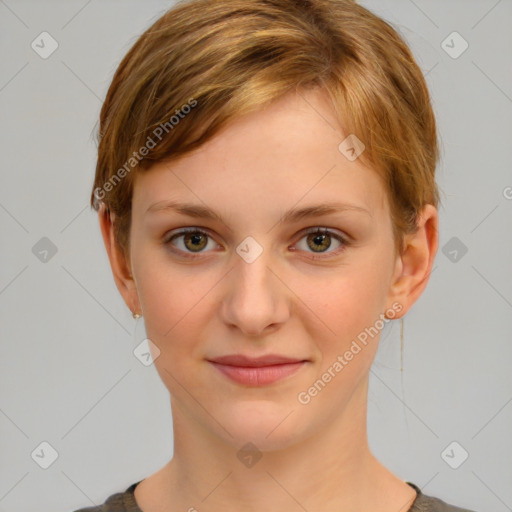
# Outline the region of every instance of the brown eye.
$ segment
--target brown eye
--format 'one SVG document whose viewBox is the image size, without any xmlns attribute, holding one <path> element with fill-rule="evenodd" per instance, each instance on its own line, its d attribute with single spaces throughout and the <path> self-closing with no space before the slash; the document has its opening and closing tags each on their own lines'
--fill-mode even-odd
<svg viewBox="0 0 512 512">
<path fill-rule="evenodd" d="M 191 251 L 202 250 L 207 244 L 207 240 L 205 235 L 201 233 L 187 233 L 184 237 L 184 244 L 187 248 L 193 250 Z"/>
<path fill-rule="evenodd" d="M 166 245 L 170 245 L 177 248 L 181 252 L 185 253 L 184 256 L 188 254 L 206 252 L 202 250 L 207 246 L 209 241 L 212 241 L 213 245 L 215 246 L 209 234 L 197 228 L 189 228 L 180 231 L 172 235 L 164 242 Z"/>
<path fill-rule="evenodd" d="M 323 249 L 328 249 L 331 244 L 331 238 L 329 234 L 323 233 L 312 233 L 307 235 L 307 241 L 308 245 L 313 251 L 318 252 L 323 252 Z"/>
<path fill-rule="evenodd" d="M 324 258 L 323 254 L 327 257 L 338 254 L 348 245 L 348 241 L 345 238 L 333 231 L 326 229 L 316 228 L 305 233 L 301 240 L 305 239 L 306 243 L 304 248 L 299 248 L 307 252 L 320 254 L 320 256 L 311 256 L 314 258 Z M 333 239 L 339 244 L 334 250 L 328 251 L 331 248 Z"/>
</svg>

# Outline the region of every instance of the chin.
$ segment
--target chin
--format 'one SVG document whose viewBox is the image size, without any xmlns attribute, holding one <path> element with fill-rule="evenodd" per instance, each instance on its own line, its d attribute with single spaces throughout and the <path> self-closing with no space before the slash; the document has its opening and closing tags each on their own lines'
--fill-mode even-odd
<svg viewBox="0 0 512 512">
<path fill-rule="evenodd" d="M 285 449 L 298 441 L 301 429 L 297 422 L 300 418 L 296 411 L 292 413 L 297 407 L 285 407 L 281 404 L 264 401 L 247 401 L 230 411 L 224 411 L 223 418 L 216 416 L 219 421 L 233 437 L 222 430 L 222 437 L 236 448 L 240 449 L 248 443 L 252 443 L 261 451 L 272 451 Z"/>
</svg>

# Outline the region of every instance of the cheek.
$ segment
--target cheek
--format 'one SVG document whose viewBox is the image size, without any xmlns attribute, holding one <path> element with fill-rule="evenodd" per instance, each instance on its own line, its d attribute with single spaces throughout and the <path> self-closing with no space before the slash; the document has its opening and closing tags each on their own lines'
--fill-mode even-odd
<svg viewBox="0 0 512 512">
<path fill-rule="evenodd" d="M 212 310 L 211 295 L 220 277 L 204 271 L 199 275 L 196 268 L 183 266 L 171 265 L 164 257 L 149 259 L 140 265 L 137 272 L 139 297 L 143 308 L 147 336 L 161 351 L 154 364 L 164 380 L 168 382 L 169 378 L 161 371 L 165 369 L 178 378 L 188 364 L 193 364 L 194 360 L 204 355 L 200 352 L 202 340 L 209 338 L 206 332 Z"/>
<path fill-rule="evenodd" d="M 310 309 L 310 314 L 315 314 L 337 333 L 349 331 L 355 326 L 362 326 L 370 320 L 374 321 L 383 310 L 387 290 L 389 269 L 386 263 L 378 258 L 367 257 L 369 258 L 360 258 L 357 264 L 349 264 L 337 269 L 333 268 L 324 274 L 297 280 L 296 287 L 297 294 Z"/>
<path fill-rule="evenodd" d="M 298 279 L 294 289 L 305 305 L 300 307 L 301 312 L 299 321 L 315 345 L 322 368 L 327 368 L 335 361 L 338 355 L 342 355 L 351 348 L 358 353 L 357 359 L 358 364 L 351 364 L 350 370 L 344 375 L 368 367 L 376 352 L 380 332 L 386 323 L 382 316 L 385 311 L 390 262 L 382 257 L 383 252 L 360 250 L 351 261 L 342 267 L 330 269 L 323 274 L 312 277 Z M 352 345 L 355 340 L 361 349 Z"/>
<path fill-rule="evenodd" d="M 208 292 L 193 285 L 191 277 L 185 277 L 175 271 L 172 275 L 161 272 L 155 267 L 147 271 L 141 295 L 143 303 L 146 331 L 147 337 L 159 348 L 159 354 L 154 361 L 155 367 L 163 383 L 173 396 L 180 397 L 180 401 L 187 399 L 187 393 L 181 388 L 183 386 L 192 393 L 196 384 L 193 377 L 197 368 L 197 359 L 201 357 L 201 340 L 205 335 L 205 320 L 199 319 L 208 314 L 204 310 L 206 302 L 200 299 Z"/>
</svg>

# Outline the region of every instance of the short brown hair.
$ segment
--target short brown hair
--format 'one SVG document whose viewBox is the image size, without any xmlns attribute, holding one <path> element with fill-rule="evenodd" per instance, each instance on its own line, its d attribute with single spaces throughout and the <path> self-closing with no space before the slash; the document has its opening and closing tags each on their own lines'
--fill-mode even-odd
<svg viewBox="0 0 512 512">
<path fill-rule="evenodd" d="M 229 122 L 249 112 L 260 109 L 289 92 L 320 86 L 328 93 L 344 133 L 356 135 L 367 147 L 359 158 L 377 172 L 385 185 L 391 209 L 396 251 L 403 253 L 403 235 L 415 231 L 419 211 L 426 204 L 438 205 L 440 198 L 434 175 L 439 157 L 436 123 L 425 79 L 406 43 L 390 24 L 352 0 L 190 0 L 177 3 L 142 34 L 123 59 L 115 73 L 100 113 L 98 157 L 90 206 L 98 211 L 100 198 L 115 215 L 114 228 L 119 247 L 128 256 L 134 176 L 158 161 L 168 161 L 190 152 L 205 143 Z"/>
</svg>

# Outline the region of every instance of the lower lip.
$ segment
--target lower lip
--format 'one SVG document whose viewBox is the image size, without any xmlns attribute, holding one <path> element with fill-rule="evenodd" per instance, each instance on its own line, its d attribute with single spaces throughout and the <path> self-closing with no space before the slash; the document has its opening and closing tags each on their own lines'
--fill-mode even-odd
<svg viewBox="0 0 512 512">
<path fill-rule="evenodd" d="M 232 366 L 211 362 L 215 367 L 230 379 L 238 383 L 250 386 L 262 386 L 270 384 L 291 375 L 300 369 L 305 364 L 305 360 L 300 362 L 274 365 L 259 367 L 244 367 Z"/>
</svg>

